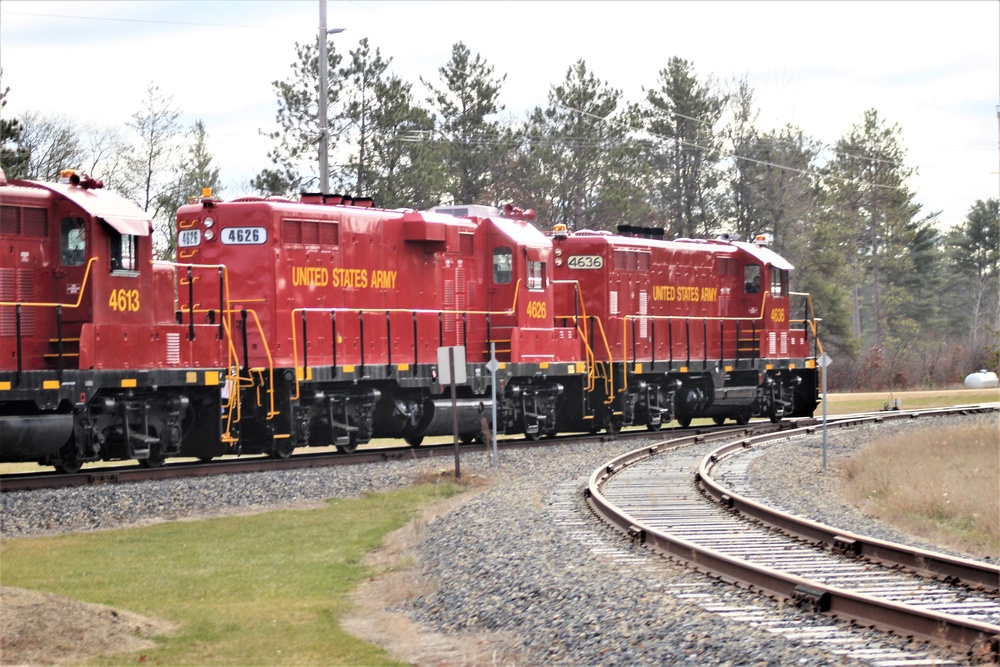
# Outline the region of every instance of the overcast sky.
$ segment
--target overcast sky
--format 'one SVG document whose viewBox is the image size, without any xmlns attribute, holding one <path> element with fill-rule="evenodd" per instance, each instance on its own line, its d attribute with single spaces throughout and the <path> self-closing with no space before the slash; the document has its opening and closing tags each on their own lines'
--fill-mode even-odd
<svg viewBox="0 0 1000 667">
<path fill-rule="evenodd" d="M 920 173 L 910 184 L 925 213 L 940 211 L 944 227 L 961 222 L 975 200 L 1000 196 L 1000 1 L 967 2 L 418 2 L 327 2 L 328 26 L 347 29 L 332 39 L 344 53 L 365 37 L 391 61 L 393 71 L 412 84 L 419 100 L 427 97 L 418 77 L 434 81 L 459 40 L 507 77 L 500 96 L 506 113 L 518 119 L 535 106 L 546 106 L 550 87 L 563 81 L 569 66 L 582 57 L 591 71 L 633 101 L 640 100 L 673 55 L 689 60 L 700 78 L 714 77 L 723 82 L 745 76 L 755 90 L 763 130 L 793 124 L 824 145 L 832 145 L 861 120 L 866 109 L 875 108 L 883 119 L 900 126 L 908 165 Z M 230 197 L 268 162 L 265 154 L 272 144 L 259 133 L 275 129 L 276 95 L 270 82 L 290 76 L 295 42 L 314 41 L 319 21 L 319 0 L 248 1 L 42 2 L 0 0 L 0 63 L 3 87 L 11 89 L 3 117 L 15 117 L 28 110 L 65 114 L 82 122 L 123 126 L 140 106 L 150 82 L 172 97 L 186 127 L 202 118 Z"/>
</svg>

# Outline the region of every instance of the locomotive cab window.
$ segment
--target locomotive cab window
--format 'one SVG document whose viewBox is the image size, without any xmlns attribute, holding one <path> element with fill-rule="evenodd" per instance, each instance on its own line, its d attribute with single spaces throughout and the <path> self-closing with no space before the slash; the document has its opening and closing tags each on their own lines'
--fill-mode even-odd
<svg viewBox="0 0 1000 667">
<path fill-rule="evenodd" d="M 747 264 L 744 269 L 745 291 L 748 294 L 756 294 L 761 292 L 761 266 L 754 264 Z"/>
<path fill-rule="evenodd" d="M 512 264 L 513 252 L 511 248 L 505 247 L 499 247 L 494 249 L 493 254 L 494 284 L 508 284 L 512 282 L 513 269 Z"/>
<path fill-rule="evenodd" d="M 541 291 L 545 289 L 546 276 L 545 263 L 543 262 L 529 260 L 527 263 L 528 272 L 527 279 L 527 286 L 529 290 L 536 291 Z"/>
<path fill-rule="evenodd" d="M 60 243 L 60 250 L 61 262 L 63 266 L 79 266 L 84 263 L 85 255 L 85 236 L 84 221 L 80 218 L 66 217 L 61 220 Z"/>
<path fill-rule="evenodd" d="M 771 277 L 771 295 L 774 297 L 783 297 L 787 295 L 788 271 L 772 266 L 770 271 Z"/>
<path fill-rule="evenodd" d="M 138 239 L 135 235 L 122 234 L 116 230 L 108 228 L 108 232 L 110 240 L 110 254 L 109 259 L 112 273 L 135 273 L 137 266 Z"/>
</svg>

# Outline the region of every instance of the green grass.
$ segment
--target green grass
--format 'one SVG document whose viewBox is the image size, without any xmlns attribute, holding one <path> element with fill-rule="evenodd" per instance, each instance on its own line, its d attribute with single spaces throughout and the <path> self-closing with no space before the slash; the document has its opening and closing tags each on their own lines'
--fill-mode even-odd
<svg viewBox="0 0 1000 667">
<path fill-rule="evenodd" d="M 46 537 L 6 539 L 0 545 L 3 585 L 46 591 L 174 621 L 181 627 L 171 636 L 158 639 L 158 647 L 144 652 L 146 665 L 395 665 L 383 651 L 343 632 L 339 621 L 349 608 L 349 593 L 359 582 L 373 574 L 361 562 L 366 553 L 378 548 L 386 534 L 404 525 L 421 505 L 458 493 L 462 489 L 454 484 L 428 484 L 355 499 L 331 501 L 321 509 L 272 512 L 191 522 L 172 522 L 141 528 Z M 136 664 L 140 655 L 115 655 L 95 659 L 91 664 Z"/>
</svg>

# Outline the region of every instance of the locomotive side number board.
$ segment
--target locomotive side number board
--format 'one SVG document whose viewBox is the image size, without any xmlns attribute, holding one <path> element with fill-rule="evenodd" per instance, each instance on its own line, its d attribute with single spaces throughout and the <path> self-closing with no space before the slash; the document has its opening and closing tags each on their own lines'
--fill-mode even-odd
<svg viewBox="0 0 1000 667">
<path fill-rule="evenodd" d="M 567 267 L 571 269 L 599 269 L 603 268 L 604 258 L 599 255 L 575 255 L 568 258 L 567 263 Z"/>
</svg>

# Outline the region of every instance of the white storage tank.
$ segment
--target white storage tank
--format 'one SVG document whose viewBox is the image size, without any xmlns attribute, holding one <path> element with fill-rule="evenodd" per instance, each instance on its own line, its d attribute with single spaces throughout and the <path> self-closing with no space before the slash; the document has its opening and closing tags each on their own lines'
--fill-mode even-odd
<svg viewBox="0 0 1000 667">
<path fill-rule="evenodd" d="M 969 374 L 964 381 L 964 385 L 969 388 L 978 389 L 993 388 L 998 387 L 998 377 L 996 373 L 983 369 L 975 373 Z"/>
</svg>

